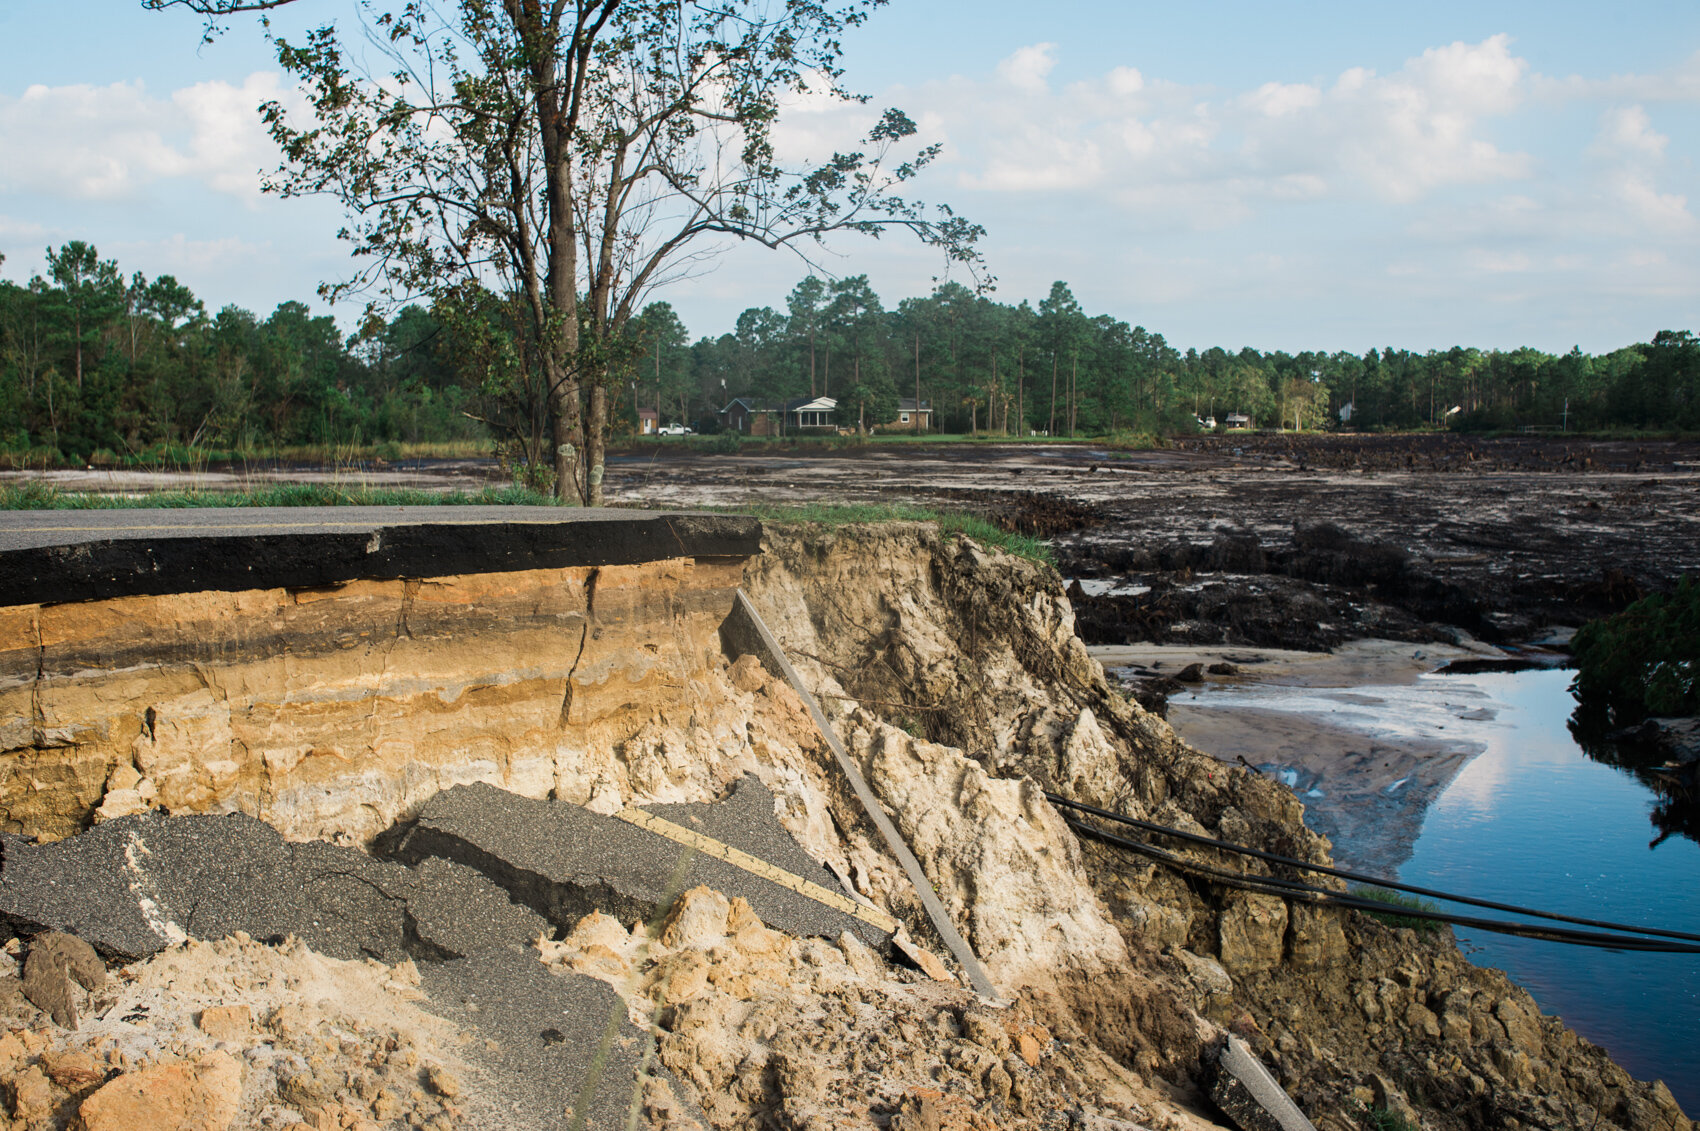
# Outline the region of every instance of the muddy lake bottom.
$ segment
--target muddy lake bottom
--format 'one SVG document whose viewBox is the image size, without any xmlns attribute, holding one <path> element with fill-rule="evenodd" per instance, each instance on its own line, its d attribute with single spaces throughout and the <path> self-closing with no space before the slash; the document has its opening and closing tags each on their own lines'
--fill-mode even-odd
<svg viewBox="0 0 1700 1131">
<path fill-rule="evenodd" d="M 1411 884 L 1586 918 L 1700 933 L 1700 844 L 1677 835 L 1661 840 L 1650 818 L 1658 796 L 1631 773 L 1590 759 L 1569 733 L 1571 671 L 1556 670 L 1460 675 L 1410 675 L 1411 651 L 1389 648 L 1382 677 L 1356 664 L 1350 686 L 1328 686 L 1312 672 L 1248 665 L 1242 679 L 1216 682 L 1172 701 L 1170 718 L 1183 738 L 1231 762 L 1239 756 L 1292 786 L 1309 809 L 1307 821 L 1329 833 L 1341 861 Z M 1501 968 L 1530 990 L 1543 1009 L 1608 1051 L 1635 1076 L 1663 1079 L 1689 1113 L 1700 1109 L 1700 960 L 1693 955 L 1640 953 L 1573 946 L 1456 928 L 1460 948 L 1477 964 Z M 1328 811 L 1336 794 L 1375 817 L 1355 823 L 1313 818 Z M 1408 768 L 1426 758 L 1442 769 L 1424 780 Z M 1260 759 L 1273 720 L 1278 753 Z M 1502 913 L 1475 911 L 1486 918 L 1516 918 Z"/>
</svg>

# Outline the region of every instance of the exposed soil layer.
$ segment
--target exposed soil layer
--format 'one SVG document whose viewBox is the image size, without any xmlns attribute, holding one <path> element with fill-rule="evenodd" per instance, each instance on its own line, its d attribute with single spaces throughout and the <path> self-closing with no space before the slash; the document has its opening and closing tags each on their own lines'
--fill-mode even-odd
<svg viewBox="0 0 1700 1131">
<path fill-rule="evenodd" d="M 724 649 L 734 584 L 757 607 L 995 986 L 1017 1004 L 995 1023 L 936 973 L 893 969 L 853 934 L 805 940 L 766 925 L 732 892 L 687 894 L 656 937 L 616 902 L 578 920 L 560 948 L 490 946 L 459 989 L 429 953 L 416 957 L 426 998 L 497 1067 L 518 1049 L 594 1053 L 594 1043 L 565 1041 L 542 987 L 558 967 L 606 979 L 600 1002 L 572 1006 L 624 1053 L 666 1065 L 718 1127 L 874 1131 L 922 1128 L 1190 1126 L 1172 1100 L 1197 1085 L 1210 1048 L 1237 1033 L 1324 1131 L 1351 1131 L 1371 1103 L 1440 1131 L 1517 1127 L 1695 1131 L 1666 1088 L 1637 1082 L 1494 972 L 1469 968 L 1445 934 L 1423 939 L 1356 915 L 1213 886 L 1193 873 L 1222 862 L 1189 847 L 1185 874 L 1080 841 L 1045 793 L 1318 864 L 1329 854 L 1286 784 L 1187 747 L 1166 724 L 1124 699 L 1085 649 L 1055 571 L 922 525 L 767 528 L 761 553 L 742 564 L 700 560 L 350 584 L 338 590 L 144 597 L 8 611 L 23 647 L 10 670 L 10 830 L 102 842 L 171 813 L 246 812 L 289 840 L 387 844 L 391 825 L 445 831 L 431 798 L 459 783 L 604 813 L 666 805 L 680 825 L 751 773 L 771 795 L 774 819 L 826 873 L 927 941 L 916 886 L 889 852 L 794 690 Z M 169 908 L 140 853 L 130 842 L 101 874 L 140 910 Z M 6 837 L 5 872 L 73 849 Z M 341 1046 L 325 1047 L 327 1075 L 299 1085 L 314 1104 L 344 1069 Z M 565 839 L 524 817 L 491 822 L 505 837 Z M 415 937 L 438 939 L 441 921 L 415 913 Z M 497 918 L 480 910 L 448 924 L 480 930 Z M 630 1045 L 610 1021 L 642 1019 Z M 299 844 L 289 851 L 327 856 L 331 846 Z M 217 625 L 265 627 L 240 638 Z M 1257 859 L 1233 867 L 1266 878 Z M 29 1095 L 56 1103 L 45 1082 Z M 244 900 L 262 885 L 227 888 Z"/>
</svg>

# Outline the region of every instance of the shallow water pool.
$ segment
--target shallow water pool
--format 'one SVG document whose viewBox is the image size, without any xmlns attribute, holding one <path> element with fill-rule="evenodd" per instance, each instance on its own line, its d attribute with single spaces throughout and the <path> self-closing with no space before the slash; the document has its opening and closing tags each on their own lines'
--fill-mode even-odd
<svg viewBox="0 0 1700 1131">
<path fill-rule="evenodd" d="M 1498 726 L 1481 732 L 1487 749 L 1466 765 L 1431 806 L 1401 878 L 1410 883 L 1590 918 L 1700 933 L 1700 843 L 1674 836 L 1650 848 L 1658 833 L 1649 818 L 1658 797 L 1630 773 L 1590 760 L 1577 745 L 1565 724 L 1575 704 L 1567 691 L 1572 672 L 1538 671 L 1513 674 L 1426 678 L 1422 683 L 1468 681 L 1502 705 Z M 1700 1111 L 1700 955 L 1630 953 L 1570 946 L 1458 929 L 1459 942 L 1475 963 L 1501 967 L 1531 991 L 1544 1010 L 1561 1016 L 1575 1031 L 1606 1048 L 1635 1076 L 1662 1078 L 1690 1115 Z"/>
<path fill-rule="evenodd" d="M 1397 873 L 1407 883 L 1582 917 L 1700 933 L 1700 844 L 1677 835 L 1661 840 L 1650 818 L 1658 796 L 1632 773 L 1589 759 L 1569 732 L 1571 671 L 1541 671 L 1422 677 L 1411 683 L 1320 689 L 1269 682 L 1207 689 L 1187 702 L 1202 708 L 1251 707 L 1292 712 L 1386 738 L 1443 739 L 1480 749 L 1433 798 Z M 1604 1047 L 1637 1078 L 1662 1078 L 1691 1116 L 1700 1109 L 1700 955 L 1654 954 L 1593 949 L 1459 929 L 1458 942 L 1474 962 L 1503 969 L 1532 992 L 1544 1011 L 1559 1015 L 1582 1036 Z M 1336 855 L 1352 858 L 1355 845 L 1336 835 Z M 1501 913 L 1462 909 L 1464 913 L 1506 919 Z"/>
</svg>

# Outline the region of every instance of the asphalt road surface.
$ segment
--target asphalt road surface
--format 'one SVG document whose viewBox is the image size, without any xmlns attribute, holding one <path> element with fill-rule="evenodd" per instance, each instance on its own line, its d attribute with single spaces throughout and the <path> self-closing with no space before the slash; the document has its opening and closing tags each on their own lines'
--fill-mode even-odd
<svg viewBox="0 0 1700 1131">
<path fill-rule="evenodd" d="M 376 579 L 628 564 L 677 558 L 748 557 L 760 551 L 761 524 L 748 516 L 610 509 L 488 506 L 215 508 L 114 510 L 0 511 L 0 605 L 65 602 L 144 594 L 334 585 L 358 578 Z"/>
</svg>

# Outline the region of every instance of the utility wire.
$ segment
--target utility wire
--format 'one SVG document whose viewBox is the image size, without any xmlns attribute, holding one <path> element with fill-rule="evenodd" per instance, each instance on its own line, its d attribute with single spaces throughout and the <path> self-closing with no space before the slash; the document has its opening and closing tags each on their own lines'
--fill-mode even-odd
<svg viewBox="0 0 1700 1131">
<path fill-rule="evenodd" d="M 1432 898 L 1558 922 L 1700 943 L 1700 934 L 1635 926 L 1553 913 L 1415 886 L 1334 867 L 1308 862 L 1138 819 L 1046 792 L 1045 797 L 1053 804 L 1089 813 L 1095 816 L 1153 833 L 1304 870 Z"/>
<path fill-rule="evenodd" d="M 1432 920 L 1515 936 L 1606 949 L 1666 953 L 1700 954 L 1700 946 L 1630 935 L 1614 935 L 1507 922 L 1404 907 L 1281 878 L 1257 876 L 1219 868 L 1188 859 L 1150 845 L 1113 835 L 1075 818 L 1063 818 L 1074 829 L 1094 839 L 1159 861 L 1181 871 L 1200 874 L 1224 885 L 1317 905 L 1343 907 L 1370 913 Z"/>
<path fill-rule="evenodd" d="M 1486 900 L 1415 886 L 1322 864 L 1317 864 L 1257 849 L 1135 818 L 1051 793 L 1046 793 L 1047 801 L 1141 830 L 1271 862 L 1362 883 L 1442 900 L 1558 922 L 1625 932 L 1634 935 L 1655 935 L 1661 939 L 1682 939 L 1700 943 L 1700 936 L 1679 930 L 1662 930 L 1655 927 L 1632 927 L 1594 918 L 1581 918 Z M 1388 904 L 1271 876 L 1250 876 L 1244 872 L 1226 871 L 1199 864 L 1149 845 L 1112 835 L 1070 816 L 1063 816 L 1070 826 L 1104 842 L 1139 852 L 1177 867 L 1204 872 L 1227 883 L 1258 884 L 1258 888 L 1276 895 L 1294 895 L 1298 893 L 1318 893 L 1311 901 L 1327 901 L 1346 907 L 1364 903 L 1359 909 L 1387 913 Z M 1517 934 L 1560 942 L 1575 942 L 1581 946 L 1612 946 L 1639 951 L 1653 949 L 1681 954 L 1700 954 L 1700 946 L 1688 946 L 1655 944 L 1649 939 L 1632 939 L 1577 930 L 1547 929 L 1493 920 L 1400 909 L 1396 913 L 1487 930 L 1503 930 L 1503 934 Z"/>
</svg>

